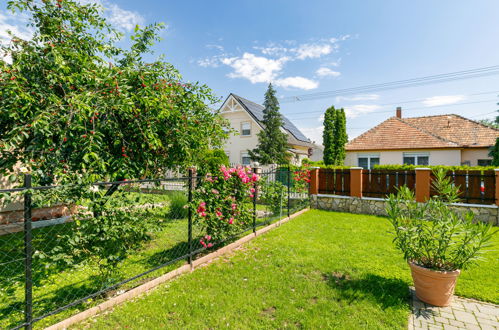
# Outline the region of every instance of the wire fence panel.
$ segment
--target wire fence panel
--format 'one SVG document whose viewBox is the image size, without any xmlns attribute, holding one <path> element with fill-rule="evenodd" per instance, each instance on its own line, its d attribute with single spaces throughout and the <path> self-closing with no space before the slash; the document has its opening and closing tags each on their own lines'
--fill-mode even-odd
<svg viewBox="0 0 499 330">
<path fill-rule="evenodd" d="M 48 326 L 170 271 L 244 235 L 257 228 L 279 220 L 309 205 L 308 193 L 308 183 L 292 182 L 295 174 L 288 169 L 278 169 L 261 174 L 260 180 L 253 185 L 254 191 L 242 201 L 252 213 L 239 231 L 223 239 L 214 240 L 196 220 L 195 214 L 188 205 L 195 193 L 204 192 L 206 178 L 198 177 L 191 171 L 189 176 L 180 177 L 176 174 L 164 179 L 99 183 L 86 186 L 81 185 L 26 188 L 19 188 L 8 190 L 0 190 L 0 198 L 9 195 L 10 201 L 0 212 L 0 328 L 30 328 L 34 323 L 41 327 Z M 229 195 L 218 198 L 234 198 Z"/>
</svg>

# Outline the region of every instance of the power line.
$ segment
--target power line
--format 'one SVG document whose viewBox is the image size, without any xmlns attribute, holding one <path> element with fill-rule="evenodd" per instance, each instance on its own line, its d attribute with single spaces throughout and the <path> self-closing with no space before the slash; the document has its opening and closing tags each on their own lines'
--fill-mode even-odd
<svg viewBox="0 0 499 330">
<path fill-rule="evenodd" d="M 383 83 L 368 85 L 322 92 L 286 97 L 279 99 L 280 103 L 297 102 L 347 95 L 371 92 L 393 89 L 414 87 L 459 80 L 495 75 L 499 74 L 499 65 L 486 67 L 435 75 L 421 77 Z"/>
<path fill-rule="evenodd" d="M 424 107 L 407 108 L 403 110 L 405 111 L 422 110 L 431 110 L 431 108 L 439 107 L 443 108 L 445 107 L 458 106 L 465 105 L 482 103 L 486 103 L 494 101 L 498 101 L 496 99 L 492 99 L 490 100 L 477 101 L 469 102 L 464 102 L 446 105 L 440 105 Z M 394 110 L 390 110 L 386 111 L 378 111 L 360 114 L 364 116 L 369 115 L 373 115 L 385 113 L 392 113 L 393 111 Z M 295 120 L 300 119 L 313 119 L 317 118 L 315 116 L 313 117 L 308 116 L 306 117 L 293 117 L 291 118 Z M 325 111 L 319 111 L 322 113 Z M 313 113 L 311 112 L 306 112 L 309 113 Z"/>
<path fill-rule="evenodd" d="M 401 101 L 388 103 L 378 104 L 380 106 L 397 105 L 411 103 L 421 102 L 426 100 L 429 98 L 420 98 L 422 99 L 418 99 L 406 101 Z M 483 92 L 468 94 L 465 96 L 473 96 L 490 94 L 494 94 L 499 93 L 499 91 L 490 91 L 488 92 Z M 308 114 L 315 113 L 323 113 L 326 111 L 324 110 L 319 110 L 315 111 L 309 111 L 305 112 Z M 293 118 L 293 115 L 300 115 L 303 113 L 290 113 L 285 116 Z M 391 112 L 391 110 L 390 111 L 378 112 L 375 113 L 384 113 Z M 408 109 L 403 109 L 406 110 L 410 110 L 410 108 Z M 349 106 L 345 106 L 346 109 Z M 445 106 L 444 104 L 442 107 Z"/>
</svg>

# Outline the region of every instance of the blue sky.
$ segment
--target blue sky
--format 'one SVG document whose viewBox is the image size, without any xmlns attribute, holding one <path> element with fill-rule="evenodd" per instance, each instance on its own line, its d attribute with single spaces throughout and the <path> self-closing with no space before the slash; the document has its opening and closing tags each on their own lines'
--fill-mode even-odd
<svg viewBox="0 0 499 330">
<path fill-rule="evenodd" d="M 156 55 L 162 54 L 179 69 L 187 81 L 198 81 L 208 84 L 222 99 L 232 92 L 254 101 L 261 102 L 269 80 L 276 84 L 279 97 L 284 97 L 321 92 L 490 66 L 499 65 L 499 34 L 499 1 L 248 1 L 163 1 L 99 0 L 107 9 L 107 15 L 115 25 L 127 33 L 136 23 L 145 24 L 164 21 L 168 27 L 163 34 L 164 40 L 155 47 Z M 347 109 L 347 126 L 350 139 L 393 115 L 397 105 L 402 106 L 404 117 L 454 113 L 473 119 L 492 118 L 497 107 L 499 91 L 499 75 L 432 85 L 327 98 L 311 101 L 281 103 L 281 112 L 296 124 L 311 139 L 321 143 L 321 113 L 330 105 Z M 19 22 L 5 11 L 3 3 L 0 14 L 0 40 L 7 28 L 17 28 Z"/>
</svg>

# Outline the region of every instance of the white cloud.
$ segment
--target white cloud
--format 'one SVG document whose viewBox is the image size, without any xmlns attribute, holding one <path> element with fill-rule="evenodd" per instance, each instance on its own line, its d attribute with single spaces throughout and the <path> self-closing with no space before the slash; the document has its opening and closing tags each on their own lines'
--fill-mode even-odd
<svg viewBox="0 0 499 330">
<path fill-rule="evenodd" d="M 297 88 L 305 90 L 309 90 L 317 88 L 320 84 L 318 82 L 302 77 L 296 76 L 294 77 L 288 77 L 280 79 L 278 79 L 274 81 L 275 85 L 286 88 L 290 88 L 291 87 Z"/>
<path fill-rule="evenodd" d="M 0 13 L 0 43 L 10 42 L 11 38 L 8 31 L 9 31 L 14 35 L 22 39 L 26 40 L 31 38 L 33 31 L 26 26 L 27 22 L 27 16 L 12 14 L 10 11 L 5 14 Z"/>
<path fill-rule="evenodd" d="M 145 19 L 138 13 L 134 11 L 125 10 L 117 5 L 108 1 L 103 1 L 103 5 L 105 9 L 104 13 L 109 22 L 116 27 L 124 30 L 130 33 L 134 29 L 136 25 L 140 25 L 144 24 Z"/>
<path fill-rule="evenodd" d="M 315 127 L 310 127 L 306 128 L 300 127 L 300 131 L 312 141 L 319 145 L 322 145 L 323 139 L 322 140 L 322 135 L 324 130 L 324 126 L 322 124 L 321 126 Z"/>
<path fill-rule="evenodd" d="M 309 58 L 318 58 L 324 55 L 328 55 L 329 54 L 333 51 L 333 47 L 329 44 L 303 44 L 298 47 L 298 48 L 292 50 L 296 53 L 296 58 L 302 60 Z"/>
<path fill-rule="evenodd" d="M 358 94 L 360 95 L 356 95 L 349 97 L 339 96 L 335 98 L 336 100 L 336 102 L 349 101 L 371 101 L 380 99 L 378 94 Z"/>
<path fill-rule="evenodd" d="M 356 104 L 358 105 L 347 106 L 343 109 L 345 109 L 345 113 L 347 118 L 355 118 L 359 116 L 360 115 L 372 112 L 381 108 L 381 106 L 373 104 Z"/>
<path fill-rule="evenodd" d="M 258 56 L 251 53 L 244 53 L 242 57 L 223 58 L 220 62 L 233 68 L 234 72 L 229 73 L 228 77 L 235 78 L 245 78 L 249 80 L 253 83 L 269 82 L 276 79 L 276 78 L 281 71 L 285 62 L 290 59 L 283 57 L 276 60 Z"/>
<path fill-rule="evenodd" d="M 428 98 L 425 99 L 422 103 L 426 106 L 428 107 L 445 105 L 457 103 L 461 101 L 466 99 L 465 95 L 446 95 L 442 96 L 436 96 Z"/>
<path fill-rule="evenodd" d="M 337 77 L 341 75 L 341 73 L 337 71 L 334 71 L 326 67 L 320 67 L 316 72 L 317 75 L 321 77 Z"/>
</svg>

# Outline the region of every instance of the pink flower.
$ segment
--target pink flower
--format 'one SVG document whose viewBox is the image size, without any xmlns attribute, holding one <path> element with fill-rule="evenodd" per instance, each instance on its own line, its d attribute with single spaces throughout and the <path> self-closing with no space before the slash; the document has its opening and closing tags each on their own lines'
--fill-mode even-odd
<svg viewBox="0 0 499 330">
<path fill-rule="evenodd" d="M 233 203 L 231 205 L 232 210 L 235 210 L 237 208 L 237 204 Z"/>
<path fill-rule="evenodd" d="M 252 198 L 255 196 L 252 194 L 250 194 L 249 197 Z"/>
<path fill-rule="evenodd" d="M 200 207 L 205 207 L 206 205 L 206 203 L 205 202 L 201 202 L 200 205 Z"/>
<path fill-rule="evenodd" d="M 251 179 L 251 181 L 255 182 L 259 180 L 259 176 L 253 173 Z"/>
<path fill-rule="evenodd" d="M 222 215 L 222 214 L 219 210 L 215 210 L 217 211 L 215 212 L 218 217 L 221 217 Z"/>
<path fill-rule="evenodd" d="M 207 214 L 205 212 L 201 212 L 200 215 L 202 217 L 206 217 Z"/>
<path fill-rule="evenodd" d="M 206 235 L 205 238 L 205 239 L 209 241 L 209 239 L 210 241 L 212 237 L 210 235 Z"/>
<path fill-rule="evenodd" d="M 228 222 L 229 224 L 233 224 L 234 220 L 234 219 L 235 218 L 231 217 Z"/>
<path fill-rule="evenodd" d="M 250 188 L 250 192 L 253 193 L 255 192 L 255 189 L 254 188 Z"/>
<path fill-rule="evenodd" d="M 218 195 L 219 193 L 219 191 L 215 189 L 213 189 L 210 191 L 214 194 Z"/>
<path fill-rule="evenodd" d="M 207 247 L 210 248 L 214 245 L 212 243 L 208 243 Z"/>
</svg>

